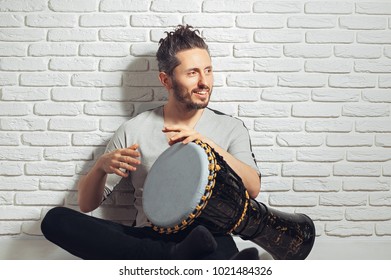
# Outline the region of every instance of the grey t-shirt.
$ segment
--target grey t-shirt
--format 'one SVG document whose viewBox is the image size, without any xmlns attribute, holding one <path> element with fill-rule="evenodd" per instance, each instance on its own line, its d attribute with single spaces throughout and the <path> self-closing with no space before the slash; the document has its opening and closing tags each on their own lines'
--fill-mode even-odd
<svg viewBox="0 0 391 280">
<path fill-rule="evenodd" d="M 137 211 L 136 222 L 136 226 L 148 226 L 149 224 L 142 207 L 142 195 L 144 182 L 149 171 L 153 164 L 161 153 L 166 150 L 169 146 L 166 136 L 162 131 L 164 125 L 163 106 L 144 112 L 140 114 L 121 125 L 113 136 L 106 149 L 106 153 L 114 150 L 128 147 L 136 143 L 139 144 L 140 159 L 141 163 L 134 172 L 131 172 L 129 177 L 125 179 L 115 174 L 109 174 L 107 177 L 104 199 L 108 196 L 117 185 L 122 184 L 124 180 L 130 180 L 134 188 L 134 205 Z M 251 148 L 249 134 L 242 121 L 232 117 L 210 109 L 206 107 L 194 129 L 211 140 L 239 160 L 254 168 L 259 173 Z"/>
</svg>

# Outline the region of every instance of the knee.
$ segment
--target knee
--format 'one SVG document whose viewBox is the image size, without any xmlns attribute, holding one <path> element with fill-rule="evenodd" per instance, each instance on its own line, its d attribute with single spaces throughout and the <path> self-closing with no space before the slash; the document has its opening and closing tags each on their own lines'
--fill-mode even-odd
<svg viewBox="0 0 391 280">
<path fill-rule="evenodd" d="M 51 236 L 54 232 L 60 230 L 59 228 L 61 224 L 62 219 L 70 209 L 68 209 L 64 207 L 56 207 L 49 210 L 43 219 L 41 223 L 41 230 L 42 232 L 45 237 Z"/>
</svg>

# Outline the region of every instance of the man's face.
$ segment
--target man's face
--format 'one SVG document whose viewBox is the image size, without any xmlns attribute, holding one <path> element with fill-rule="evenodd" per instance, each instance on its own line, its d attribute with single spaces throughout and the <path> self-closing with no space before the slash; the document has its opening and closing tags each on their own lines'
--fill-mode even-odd
<svg viewBox="0 0 391 280">
<path fill-rule="evenodd" d="M 207 51 L 203 49 L 196 48 L 179 52 L 176 56 L 180 63 L 173 71 L 172 84 L 172 90 L 175 100 L 184 105 L 185 105 L 188 110 L 201 109 L 205 108 L 208 105 L 212 91 L 213 85 L 213 74 L 212 70 L 211 59 Z"/>
</svg>

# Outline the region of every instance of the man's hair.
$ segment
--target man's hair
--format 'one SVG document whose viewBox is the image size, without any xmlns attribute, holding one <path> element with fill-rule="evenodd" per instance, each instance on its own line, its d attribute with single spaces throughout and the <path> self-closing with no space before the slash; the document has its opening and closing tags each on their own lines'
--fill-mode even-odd
<svg viewBox="0 0 391 280">
<path fill-rule="evenodd" d="M 204 41 L 199 35 L 199 30 L 193 30 L 193 27 L 188 25 L 184 26 L 179 24 L 174 31 L 168 32 L 166 30 L 167 37 L 160 39 L 159 43 L 160 45 L 156 54 L 156 56 L 158 63 L 159 71 L 167 73 L 170 76 L 172 76 L 175 67 L 177 67 L 180 63 L 176 57 L 176 54 L 181 51 L 196 48 L 204 49 L 209 52 L 207 44 Z"/>
</svg>

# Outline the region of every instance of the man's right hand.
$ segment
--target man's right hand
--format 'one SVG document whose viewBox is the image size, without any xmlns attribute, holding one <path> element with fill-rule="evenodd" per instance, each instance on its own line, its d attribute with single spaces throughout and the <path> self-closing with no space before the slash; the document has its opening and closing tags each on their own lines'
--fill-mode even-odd
<svg viewBox="0 0 391 280">
<path fill-rule="evenodd" d="M 128 172 L 135 171 L 140 163 L 141 163 L 139 159 L 140 154 L 137 150 L 139 146 L 138 144 L 134 144 L 128 148 L 118 149 L 113 151 L 105 154 L 100 157 L 99 162 L 99 169 L 105 173 L 110 174 L 114 173 L 124 178 L 128 177 Z"/>
</svg>

